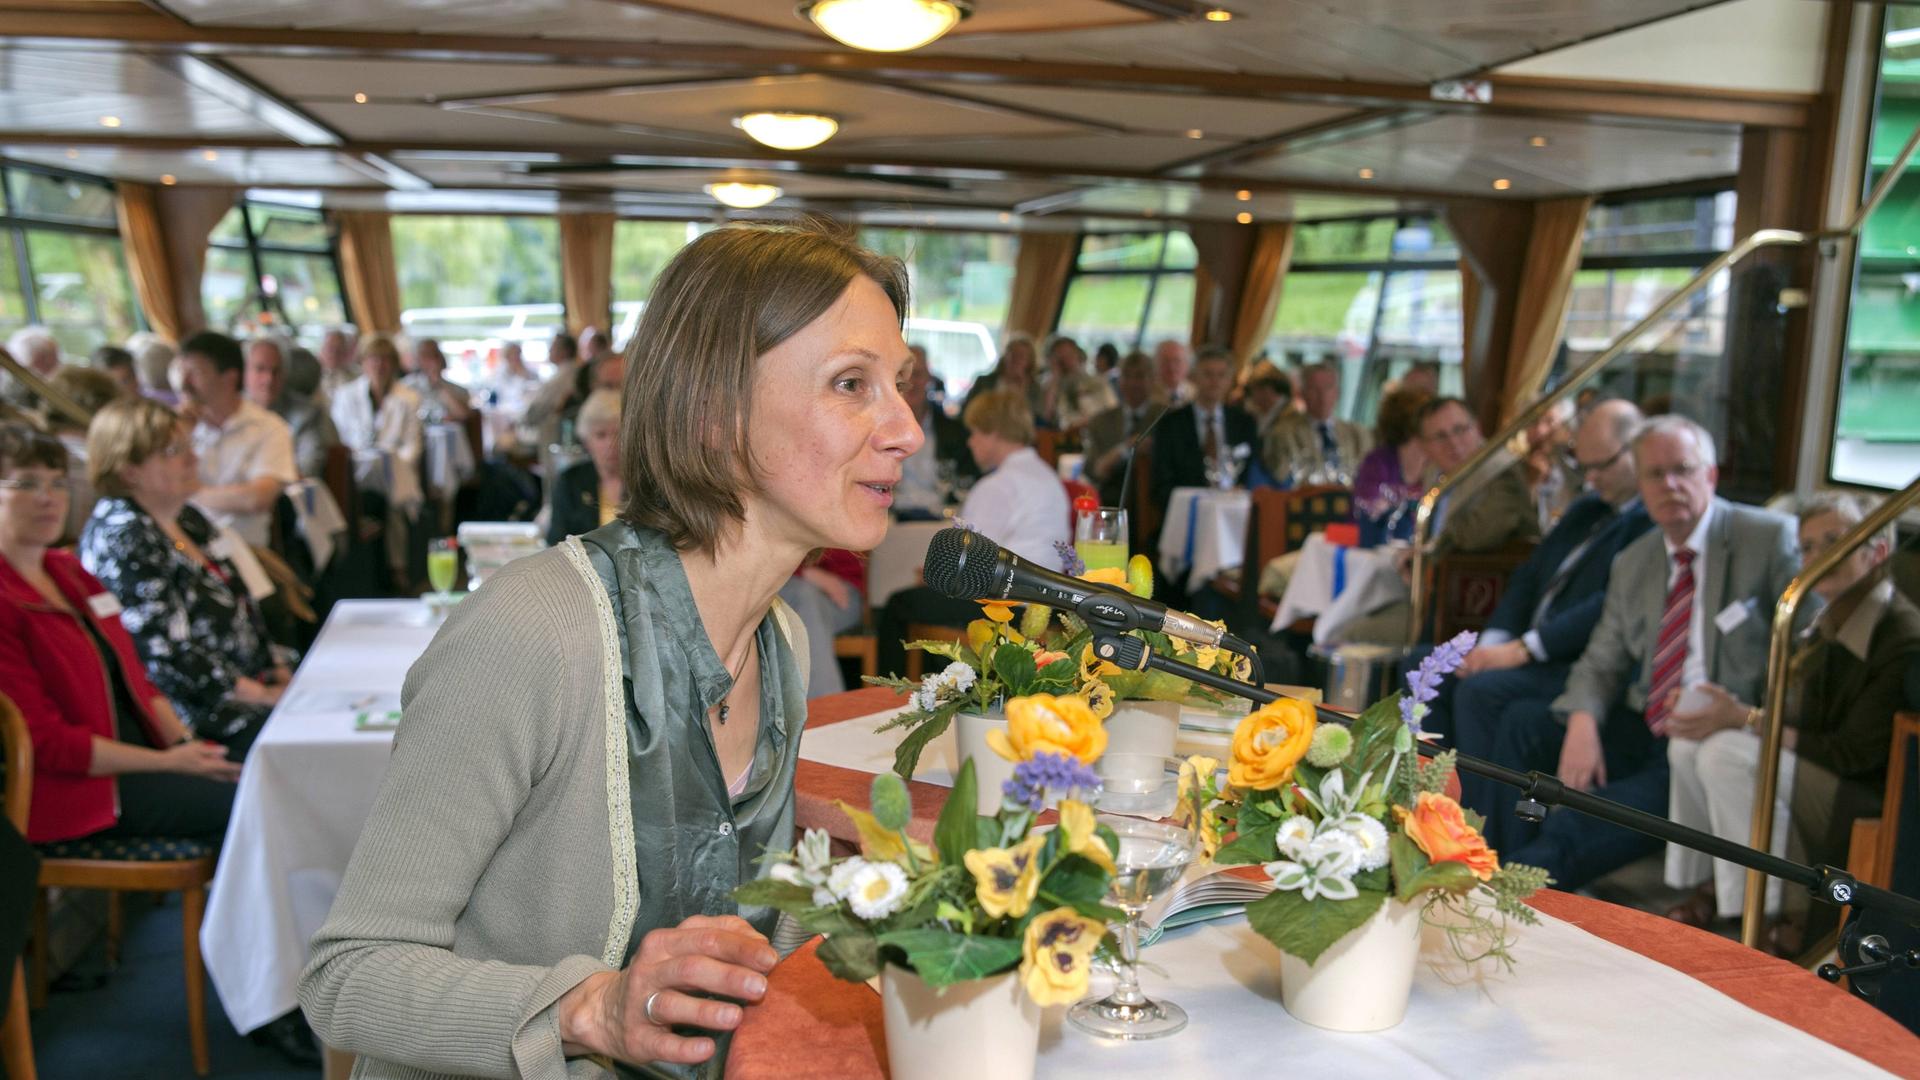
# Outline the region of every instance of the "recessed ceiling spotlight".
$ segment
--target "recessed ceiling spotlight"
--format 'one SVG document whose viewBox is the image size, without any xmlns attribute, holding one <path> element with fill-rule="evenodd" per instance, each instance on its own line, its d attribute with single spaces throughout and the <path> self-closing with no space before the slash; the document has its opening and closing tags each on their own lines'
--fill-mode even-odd
<svg viewBox="0 0 1920 1080">
<path fill-rule="evenodd" d="M 1372 180 L 1375 176 L 1374 170 L 1370 168 L 1362 168 L 1358 170 L 1358 178 L 1362 180 Z"/>
<path fill-rule="evenodd" d="M 1008 212 L 1001 212 L 998 216 L 999 222 L 1003 224 L 1010 223 L 1012 220 L 1012 214 Z"/>
<path fill-rule="evenodd" d="M 755 111 L 735 117 L 732 124 L 761 144 L 776 149 L 792 151 L 805 150 L 821 144 L 836 134 L 840 126 L 837 119 L 827 115 L 798 112 L 772 111 Z"/>
<path fill-rule="evenodd" d="M 971 4 L 965 0 L 806 0 L 796 9 L 823 32 L 845 45 L 866 51 L 903 52 L 924 46 L 944 35 L 971 13 Z"/>
<path fill-rule="evenodd" d="M 358 104 L 366 104 L 369 100 L 367 95 L 363 92 L 356 92 L 353 96 L 354 102 Z"/>
<path fill-rule="evenodd" d="M 1550 140 L 1546 136 L 1540 135 L 1534 135 L 1528 141 L 1530 146 L 1536 148 L 1543 148 L 1549 145 Z"/>
<path fill-rule="evenodd" d="M 1249 212 L 1240 212 L 1235 219 L 1239 224 L 1251 224 L 1253 220 L 1253 215 Z"/>
<path fill-rule="evenodd" d="M 122 126 L 122 120 L 118 116 L 108 115 L 103 115 L 99 119 L 100 126 L 108 128 L 118 128 Z"/>
<path fill-rule="evenodd" d="M 725 182 L 706 185 L 704 190 L 718 202 L 736 209 L 754 209 L 765 205 L 781 197 L 783 190 L 777 186 L 759 183 Z"/>
<path fill-rule="evenodd" d="M 1504 191 L 1510 189 L 1512 185 L 1512 180 L 1505 178 L 1499 178 L 1492 181 L 1492 186 L 1495 190 Z"/>
<path fill-rule="evenodd" d="M 1198 140 L 1205 137 L 1205 132 L 1200 129 L 1189 129 L 1184 133 L 1186 138 Z"/>
<path fill-rule="evenodd" d="M 218 151 L 211 149 L 207 149 L 202 152 L 201 157 L 208 162 L 213 162 L 218 160 L 219 156 Z"/>
<path fill-rule="evenodd" d="M 65 151 L 65 157 L 71 160 L 76 159 L 80 156 L 77 148 L 67 148 Z"/>
<path fill-rule="evenodd" d="M 1250 201 L 1252 197 L 1251 191 L 1246 189 L 1242 189 L 1237 191 L 1235 196 L 1238 201 L 1245 202 Z"/>
<path fill-rule="evenodd" d="M 177 182 L 177 178 L 171 174 L 163 174 L 160 178 L 160 183 L 165 186 L 174 186 Z"/>
<path fill-rule="evenodd" d="M 1223 8 L 1214 8 L 1206 10 L 1203 17 L 1208 21 L 1219 23 L 1230 22 L 1234 17 L 1233 12 Z"/>
</svg>

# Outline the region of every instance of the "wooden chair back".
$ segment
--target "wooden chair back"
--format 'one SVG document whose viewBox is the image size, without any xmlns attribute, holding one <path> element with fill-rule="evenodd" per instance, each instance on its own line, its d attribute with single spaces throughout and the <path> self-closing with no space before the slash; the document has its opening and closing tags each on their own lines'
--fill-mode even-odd
<svg viewBox="0 0 1920 1080">
<path fill-rule="evenodd" d="M 1862 882 L 1884 888 L 1892 888 L 1895 868 L 1903 822 L 1916 830 L 1908 839 L 1909 845 L 1920 846 L 1920 794 L 1909 800 L 1909 792 L 1920 791 L 1920 713 L 1903 712 L 1895 715 L 1886 786 L 1880 817 L 1870 831 L 1872 845 L 1863 852 L 1858 844 L 1850 855 L 1850 868 Z M 1854 834 L 1857 839 L 1865 822 L 1858 822 Z M 1920 862 L 1910 855 L 1910 861 Z"/>
<path fill-rule="evenodd" d="M 1480 631 L 1486 627 L 1504 592 L 1508 578 L 1533 552 L 1535 545 L 1532 541 L 1513 541 L 1503 547 L 1488 552 L 1470 553 L 1454 552 L 1428 562 L 1426 587 L 1432 606 L 1427 619 L 1433 630 L 1428 640 L 1444 642 L 1464 630 Z"/>
<path fill-rule="evenodd" d="M 1251 490 L 1252 503 L 1242 550 L 1248 554 L 1237 574 L 1228 575 L 1219 587 L 1233 598 L 1238 616 L 1233 625 L 1252 624 L 1261 620 L 1258 586 L 1262 569 L 1273 559 L 1300 548 L 1311 533 L 1323 531 L 1329 524 L 1352 521 L 1351 488 L 1335 485 L 1315 485 L 1286 490 L 1263 486 Z"/>
<path fill-rule="evenodd" d="M 1050 467 L 1057 467 L 1059 451 L 1063 435 L 1059 430 L 1041 428 L 1034 431 L 1034 450 Z"/>
<path fill-rule="evenodd" d="M 336 444 L 328 448 L 321 478 L 347 522 L 349 538 L 356 535 L 360 511 L 354 474 L 352 451 L 343 444 Z"/>
<path fill-rule="evenodd" d="M 24 837 L 27 831 L 33 772 L 33 750 L 24 717 L 11 699 L 0 693 L 0 753 L 4 753 L 4 789 L 0 789 L 0 804 L 4 805 L 5 816 Z"/>
</svg>

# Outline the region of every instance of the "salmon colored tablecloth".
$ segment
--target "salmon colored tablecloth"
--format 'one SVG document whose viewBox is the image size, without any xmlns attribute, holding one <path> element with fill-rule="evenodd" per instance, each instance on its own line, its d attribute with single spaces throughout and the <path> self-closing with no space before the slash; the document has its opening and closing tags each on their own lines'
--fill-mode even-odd
<svg viewBox="0 0 1920 1080">
<path fill-rule="evenodd" d="M 1684 973 L 1763 1014 L 1808 1033 L 1899 1076 L 1920 1078 L 1920 1040 L 1886 1015 L 1791 963 L 1748 949 L 1738 943 L 1654 915 L 1566 893 L 1548 891 L 1533 900 L 1536 909 Z M 876 1080 L 887 1076 L 879 997 L 863 985 L 848 984 L 830 977 L 809 943 L 774 970 L 767 1000 L 752 1009 L 733 1039 L 726 1072 L 728 1080 Z M 870 774 L 802 761 L 797 776 L 798 821 L 802 827 L 825 827 L 841 840 L 856 840 L 850 821 L 832 805 L 835 798 L 865 807 Z M 816 700 L 811 706 L 808 727 L 822 726 L 894 707 L 901 700 L 885 689 L 868 689 Z M 915 801 L 915 831 L 927 835 L 949 788 L 916 782 L 910 785 Z"/>
</svg>

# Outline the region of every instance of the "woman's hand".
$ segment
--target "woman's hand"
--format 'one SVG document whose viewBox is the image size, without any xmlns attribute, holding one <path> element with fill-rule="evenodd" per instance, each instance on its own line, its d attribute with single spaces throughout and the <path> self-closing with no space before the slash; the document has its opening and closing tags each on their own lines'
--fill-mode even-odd
<svg viewBox="0 0 1920 1080">
<path fill-rule="evenodd" d="M 712 1038 L 679 1036 L 670 1030 L 675 1024 L 715 1031 L 732 1031 L 741 1023 L 745 1011 L 733 1001 L 757 1002 L 765 995 L 768 973 L 779 958 L 764 936 L 738 916 L 692 916 L 675 927 L 655 930 L 644 936 L 630 964 L 623 971 L 592 976 L 569 991 L 557 1003 L 562 1042 L 568 1055 L 601 1054 L 632 1064 L 659 1061 L 692 1065 L 709 1059 L 716 1050 Z M 734 1000 L 713 1000 L 694 996 L 694 991 Z"/>
<path fill-rule="evenodd" d="M 1704 694 L 1709 699 L 1704 706 L 1692 712 L 1685 713 L 1670 711 L 1667 720 L 1667 735 L 1671 737 L 1699 740 L 1722 730 L 1744 727 L 1750 708 L 1725 689 L 1711 682 L 1702 682 L 1692 688 Z M 1678 701 L 1682 690 L 1676 689 L 1671 694 L 1668 706 L 1670 710 Z"/>
<path fill-rule="evenodd" d="M 276 705 L 285 689 L 284 685 L 268 685 L 252 678 L 242 676 L 236 679 L 231 696 L 242 704 L 271 706 Z"/>
<path fill-rule="evenodd" d="M 226 748 L 218 744 L 201 740 L 188 740 L 161 751 L 164 771 L 207 778 L 227 782 L 237 781 L 241 771 L 241 764 L 228 759 Z"/>
</svg>

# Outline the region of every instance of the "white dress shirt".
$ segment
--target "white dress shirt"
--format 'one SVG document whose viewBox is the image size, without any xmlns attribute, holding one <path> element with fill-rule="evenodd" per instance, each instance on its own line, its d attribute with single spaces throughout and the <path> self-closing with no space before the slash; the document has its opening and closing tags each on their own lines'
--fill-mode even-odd
<svg viewBox="0 0 1920 1080">
<path fill-rule="evenodd" d="M 1688 688 L 1707 680 L 1704 643 L 1704 628 L 1706 617 L 1704 595 L 1709 563 L 1707 540 L 1715 506 L 1710 501 L 1706 512 L 1683 544 L 1676 544 L 1666 536 L 1662 538 L 1669 556 L 1667 584 L 1669 595 L 1679 575 L 1679 563 L 1672 557 L 1683 546 L 1693 551 L 1694 555 L 1691 566 L 1694 582 L 1694 593 L 1686 643 L 1687 652 L 1682 668 L 1680 685 Z"/>
<path fill-rule="evenodd" d="M 422 502 L 418 470 L 424 440 L 419 397 L 402 383 L 395 383 L 375 413 L 370 384 L 364 376 L 344 386 L 331 402 L 331 415 L 342 443 L 354 452 L 356 483 L 385 493 L 394 506 L 410 510 Z"/>
<path fill-rule="evenodd" d="M 1070 504 L 1060 477 L 1029 446 L 1016 450 L 973 486 L 958 515 L 967 525 L 1022 558 L 1048 568 L 1057 567 L 1059 556 L 1053 545 L 1057 541 L 1072 541 L 1069 525 Z"/>
<path fill-rule="evenodd" d="M 284 486 L 299 480 L 291 429 L 281 417 L 242 398 L 238 409 L 222 424 L 216 425 L 203 416 L 194 428 L 192 436 L 202 485 L 209 488 L 243 484 L 267 476 Z M 249 514 L 217 511 L 195 504 L 217 525 L 233 528 L 249 545 L 264 546 L 268 543 L 272 509 Z"/>
</svg>

